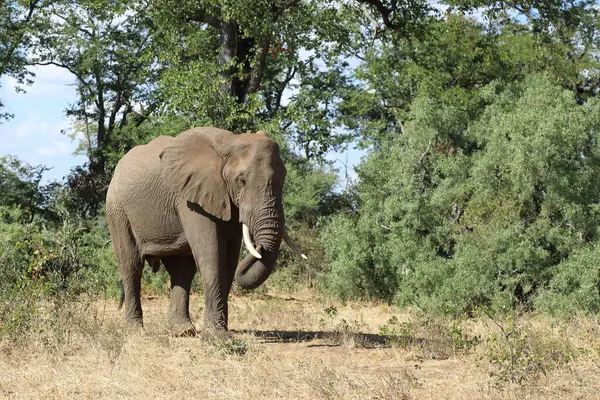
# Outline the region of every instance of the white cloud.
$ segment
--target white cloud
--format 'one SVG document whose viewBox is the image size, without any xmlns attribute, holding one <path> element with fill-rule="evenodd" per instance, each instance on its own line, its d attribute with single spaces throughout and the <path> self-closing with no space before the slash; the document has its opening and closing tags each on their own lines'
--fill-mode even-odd
<svg viewBox="0 0 600 400">
<path fill-rule="evenodd" d="M 0 133 L 3 137 L 18 141 L 24 140 L 36 142 L 42 141 L 45 139 L 53 137 L 65 137 L 61 133 L 62 130 L 66 130 L 68 127 L 68 122 L 66 119 L 52 122 L 37 116 L 27 120 L 20 121 L 15 127 L 14 124 L 7 124 L 4 126 L 0 126 Z"/>
<path fill-rule="evenodd" d="M 54 66 L 44 66 L 42 67 L 36 67 L 32 69 L 36 76 L 34 79 L 34 83 L 28 91 L 32 96 L 41 97 L 50 97 L 54 99 L 63 99 L 71 101 L 75 101 L 75 90 L 72 85 L 75 83 L 75 79 L 73 75 L 65 69 Z"/>
<path fill-rule="evenodd" d="M 60 141 L 54 141 L 51 145 L 43 146 L 38 149 L 38 154 L 49 157 L 64 156 L 71 154 L 72 150 L 70 145 L 64 142 Z"/>
<path fill-rule="evenodd" d="M 34 83 L 30 86 L 22 86 L 29 98 L 33 98 L 74 101 L 76 99 L 76 95 L 74 86 L 75 80 L 74 76 L 66 70 L 56 66 L 51 65 L 32 67 L 30 69 L 35 75 L 33 78 Z M 14 92 L 14 88 L 18 85 L 16 79 L 8 76 L 3 83 L 8 96 L 15 98 L 23 95 Z"/>
<path fill-rule="evenodd" d="M 70 139 L 67 135 L 62 134 L 61 130 L 68 129 L 69 121 L 63 117 L 59 119 L 48 117 L 40 117 L 28 119 L 22 118 L 10 121 L 0 126 L 0 137 L 2 141 L 0 145 L 0 156 L 11 154 L 32 165 L 43 165 L 53 168 L 44 175 L 48 179 L 59 179 L 69 172 L 72 166 L 85 162 L 85 156 L 72 156 L 78 144 Z"/>
</svg>

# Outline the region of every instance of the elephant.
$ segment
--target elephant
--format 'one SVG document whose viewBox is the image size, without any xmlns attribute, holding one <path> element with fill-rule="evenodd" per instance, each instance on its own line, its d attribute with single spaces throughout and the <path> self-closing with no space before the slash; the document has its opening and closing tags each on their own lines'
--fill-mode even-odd
<svg viewBox="0 0 600 400">
<path fill-rule="evenodd" d="M 189 301 L 191 284 L 197 270 L 201 275 L 204 298 L 204 330 L 224 333 L 228 328 L 228 298 L 234 277 L 241 288 L 252 289 L 259 287 L 273 271 L 283 238 L 293 250 L 299 252 L 285 232 L 282 195 L 286 172 L 278 144 L 263 132 L 238 134 L 214 127 L 198 127 L 186 131 L 175 137 L 161 136 L 144 145 L 136 146 L 121 158 L 115 169 L 106 195 L 106 217 L 123 290 L 126 319 L 130 325 L 143 327 L 143 313 L 141 303 L 141 276 L 146 261 L 156 272 L 162 262 L 170 277 L 171 289 L 168 322 L 172 335 L 196 334 L 196 330 L 190 318 Z M 242 240 L 249 254 L 239 262 Z"/>
</svg>

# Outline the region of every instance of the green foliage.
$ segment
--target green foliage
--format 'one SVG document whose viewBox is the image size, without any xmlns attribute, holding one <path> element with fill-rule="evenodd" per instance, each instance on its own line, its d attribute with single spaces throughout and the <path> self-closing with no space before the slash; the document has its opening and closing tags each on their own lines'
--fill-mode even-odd
<svg viewBox="0 0 600 400">
<path fill-rule="evenodd" d="M 42 215 L 46 218 L 51 220 L 55 217 L 48 207 L 51 200 L 58 185 L 54 183 L 47 185 L 41 185 L 42 175 L 49 169 L 43 166 L 32 166 L 13 157 L 7 156 L 5 157 L 0 157 L 0 206 L 13 207 L 19 207 L 22 211 L 21 215 L 22 219 L 20 222 L 31 222 L 36 215 Z"/>
<path fill-rule="evenodd" d="M 295 253 L 286 245 L 282 244 L 280 248 L 280 252 L 275 271 L 269 278 L 266 285 L 276 287 L 283 291 L 291 292 L 299 289 L 312 288 L 316 288 L 319 275 L 324 270 L 324 250 L 318 236 L 320 229 L 320 225 L 312 226 L 305 222 L 301 221 L 288 221 L 285 226 L 290 236 L 298 248 L 305 253 L 309 255 L 308 259 L 301 258 L 301 256 Z"/>
<path fill-rule="evenodd" d="M 400 322 L 395 316 L 389 319 L 385 324 L 379 327 L 379 333 L 385 337 L 387 342 L 391 345 L 406 348 L 413 344 L 416 338 L 414 337 L 413 324 L 409 321 Z"/>
<path fill-rule="evenodd" d="M 334 217 L 323 238 L 329 264 L 324 284 L 328 291 L 342 297 L 383 297 L 401 304 L 417 304 L 424 308 L 456 313 L 468 311 L 478 305 L 509 306 L 529 302 L 543 288 L 553 282 L 554 273 L 569 268 L 560 264 L 589 242 L 596 240 L 599 163 L 596 134 L 600 120 L 595 101 L 579 106 L 571 92 L 561 90 L 551 74 L 533 74 L 521 84 L 504 86 L 493 83 L 477 93 L 483 108 L 480 117 L 471 122 L 464 110 L 445 101 L 420 96 L 414 101 L 403 134 L 393 137 L 386 151 L 374 152 L 359 168 L 360 181 L 357 187 L 359 206 L 357 215 Z M 598 292 L 588 291 L 587 306 L 594 306 Z"/>
<path fill-rule="evenodd" d="M 323 233 L 323 246 L 326 250 L 326 262 L 327 268 L 323 287 L 327 292 L 343 299 L 364 297 L 369 298 L 379 298 L 390 299 L 393 295 L 389 290 L 395 290 L 397 284 L 393 271 L 389 271 L 388 256 L 384 253 L 380 259 L 381 263 L 374 264 L 374 255 L 386 251 L 386 249 L 377 245 L 379 243 L 384 244 L 374 234 L 378 232 L 360 230 L 350 217 L 343 215 L 339 215 L 334 217 Z"/>
<path fill-rule="evenodd" d="M 327 214 L 327 210 L 330 206 L 332 193 L 334 187 L 337 182 L 337 177 L 334 172 L 329 169 L 307 163 L 287 163 L 287 171 L 286 184 L 284 190 L 284 205 L 286 213 L 286 218 L 290 220 L 303 220 L 314 224 L 319 216 Z"/>
<path fill-rule="evenodd" d="M 505 1 L 491 0 L 449 0 L 447 3 L 463 11 L 471 10 L 475 8 L 483 8 L 485 14 L 492 18 L 511 23 L 515 19 L 530 27 L 532 31 L 539 35 L 546 40 L 567 40 L 568 34 L 576 29 L 584 31 L 597 16 L 597 4 L 595 0 L 585 0 L 570 2 L 555 0 L 546 1 L 514 0 Z"/>
<path fill-rule="evenodd" d="M 40 10 L 47 6 L 52 1 L 34 0 L 5 0 L 0 5 L 0 77 L 9 76 L 16 80 L 18 91 L 23 91 L 22 85 L 32 83 L 32 72 L 27 69 L 27 51 L 32 45 L 32 34 L 35 30 L 39 21 Z M 6 118 L 12 117 L 11 114 L 0 112 L 0 122 Z M 0 110 L 4 106 L 0 98 Z"/>
<path fill-rule="evenodd" d="M 35 324 L 38 319 L 48 317 L 47 311 L 55 309 L 60 310 L 64 305 L 84 296 L 95 298 L 99 296 L 116 296 L 118 291 L 116 283 L 117 271 L 104 218 L 102 217 L 90 223 L 86 223 L 65 213 L 58 205 L 56 212 L 60 219 L 60 225 L 48 224 L 37 217 L 27 223 L 22 223 L 25 212 L 17 208 L 0 207 L 0 327 L 0 336 L 15 338 L 22 336 Z"/>
<path fill-rule="evenodd" d="M 350 79 L 343 72 L 348 64 L 344 63 L 322 72 L 315 63 L 309 63 L 301 71 L 301 82 L 298 86 L 298 93 L 293 96 L 290 104 L 286 107 L 283 119 L 289 127 L 289 139 L 307 159 L 322 159 L 330 150 L 339 150 L 352 139 L 352 133 L 339 129 L 343 121 L 336 105 L 353 94 L 356 88 L 350 83 Z"/>
<path fill-rule="evenodd" d="M 185 115 L 193 125 L 214 125 L 240 133 L 262 128 L 281 137 L 291 148 L 300 150 L 307 159 L 320 162 L 327 152 L 341 147 L 351 139 L 350 133 L 340 131 L 336 104 L 354 88 L 344 71 L 347 66 L 341 55 L 352 49 L 351 37 L 360 33 L 355 8 L 328 1 L 285 2 L 265 1 L 230 2 L 224 1 L 178 2 L 176 7 L 171 0 L 159 0 L 152 3 L 151 13 L 159 31 L 153 38 L 159 47 L 159 62 L 166 66 L 158 85 L 158 92 L 165 101 L 163 110 L 165 115 Z M 327 42 L 333 35 L 336 39 L 335 43 Z"/>
<path fill-rule="evenodd" d="M 600 313 L 600 266 L 598 262 L 600 258 L 599 246 L 596 242 L 577 249 L 568 259 L 553 267 L 548 285 L 541 289 L 535 300 L 535 306 L 541 310 L 560 316 L 571 317 L 581 310 L 596 314 Z"/>
</svg>

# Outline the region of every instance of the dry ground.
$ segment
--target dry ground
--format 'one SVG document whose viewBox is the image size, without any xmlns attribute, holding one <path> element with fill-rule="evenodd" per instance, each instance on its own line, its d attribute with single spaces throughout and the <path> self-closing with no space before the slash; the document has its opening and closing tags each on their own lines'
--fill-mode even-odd
<svg viewBox="0 0 600 400">
<path fill-rule="evenodd" d="M 336 399 L 588 399 L 600 398 L 600 345 L 598 321 L 588 318 L 576 318 L 567 323 L 558 323 L 545 317 L 527 316 L 519 319 L 518 328 L 509 334 L 512 320 L 496 321 L 507 331 L 508 339 L 493 320 L 484 316 L 463 322 L 428 320 L 415 314 L 384 305 L 357 303 L 342 305 L 309 293 L 291 295 L 250 295 L 232 297 L 230 323 L 233 340 L 214 343 L 200 338 L 172 338 L 163 326 L 167 298 L 145 298 L 143 302 L 146 326 L 144 332 L 131 332 L 123 328 L 122 317 L 113 301 L 100 302 L 79 309 L 67 325 L 48 326 L 15 345 L 7 342 L 0 346 L 0 398 L 104 398 L 161 399 L 197 397 L 213 399 Z M 201 321 L 201 298 L 192 298 L 193 321 Z"/>
</svg>

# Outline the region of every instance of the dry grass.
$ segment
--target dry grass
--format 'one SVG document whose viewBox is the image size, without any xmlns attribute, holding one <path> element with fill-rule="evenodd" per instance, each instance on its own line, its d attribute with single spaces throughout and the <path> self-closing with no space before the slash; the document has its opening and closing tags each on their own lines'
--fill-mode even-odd
<svg viewBox="0 0 600 400">
<path fill-rule="evenodd" d="M 428 319 L 384 305 L 351 303 L 346 306 L 306 293 L 276 296 L 257 295 L 234 297 L 231 302 L 230 323 L 233 340 L 212 344 L 198 338 L 171 338 L 162 324 L 167 306 L 167 298 L 144 299 L 146 328 L 144 332 L 125 330 L 114 302 L 96 303 L 75 319 L 68 340 L 52 338 L 52 330 L 32 333 L 17 344 L 4 342 L 0 348 L 0 398 L 123 398 L 164 399 L 197 396 L 213 399 L 491 399 L 567 399 L 598 398 L 600 391 L 600 340 L 597 321 L 587 318 L 576 318 L 562 325 L 540 316 L 522 316 L 511 337 L 521 338 L 511 347 L 494 321 L 484 317 L 460 322 Z M 525 379 L 518 381 L 502 374 L 511 364 L 504 361 L 511 348 L 519 355 L 517 364 L 523 362 Z M 200 299 L 194 297 L 194 321 L 201 320 Z M 495 321 L 508 328 L 511 321 Z M 545 359 L 537 369 L 539 359 Z"/>
</svg>

